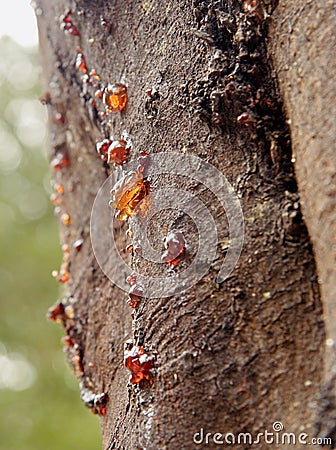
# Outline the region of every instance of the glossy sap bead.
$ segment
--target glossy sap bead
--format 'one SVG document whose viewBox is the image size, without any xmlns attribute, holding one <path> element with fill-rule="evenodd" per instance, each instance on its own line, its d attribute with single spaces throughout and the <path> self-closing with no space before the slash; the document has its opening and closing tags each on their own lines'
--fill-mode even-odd
<svg viewBox="0 0 336 450">
<path fill-rule="evenodd" d="M 112 142 L 111 140 L 106 138 L 106 139 L 103 140 L 97 143 L 96 144 L 96 149 L 100 157 L 103 161 L 107 162 L 108 158 L 108 150 Z"/>
<path fill-rule="evenodd" d="M 86 64 L 85 58 L 83 53 L 79 49 L 76 60 L 76 68 L 79 70 L 84 74 L 86 74 L 88 71 Z"/>
<path fill-rule="evenodd" d="M 72 22 L 71 17 L 71 11 L 70 11 L 65 14 L 66 15 L 61 16 L 60 21 L 60 28 L 67 34 L 69 34 L 75 36 L 79 36 L 79 33 L 76 27 Z"/>
<path fill-rule="evenodd" d="M 125 367 L 131 371 L 131 375 L 130 382 L 133 384 L 138 384 L 142 381 L 145 380 L 151 384 L 152 384 L 152 380 L 150 374 L 150 370 L 153 368 L 155 357 L 146 353 L 143 347 L 139 346 L 133 346 L 131 350 L 125 350 L 124 357 L 124 361 Z"/>
<path fill-rule="evenodd" d="M 112 203 L 116 210 L 116 216 L 120 221 L 124 221 L 129 217 L 135 215 L 139 212 L 141 202 L 149 193 L 149 182 L 144 179 L 141 171 L 130 171 L 118 182 L 116 184 L 111 192 L 113 198 Z"/>
<path fill-rule="evenodd" d="M 126 147 L 126 141 L 124 140 L 114 140 L 110 145 L 108 149 L 108 157 L 107 162 L 110 164 L 122 165 L 128 162 L 128 157 L 130 152 L 129 148 Z"/>
<path fill-rule="evenodd" d="M 175 267 L 178 263 L 181 257 L 185 252 L 185 243 L 183 235 L 179 230 L 171 230 L 167 236 L 164 241 L 164 243 L 166 250 L 162 256 L 162 261 L 171 264 Z"/>
<path fill-rule="evenodd" d="M 104 89 L 103 101 L 106 106 L 107 111 L 110 112 L 122 111 L 126 106 L 128 98 L 127 95 L 127 88 L 124 84 L 120 83 L 116 83 L 108 86 Z"/>
<path fill-rule="evenodd" d="M 144 296 L 144 292 L 143 288 L 140 284 L 136 284 L 136 280 L 131 286 L 128 294 L 129 296 L 128 303 L 130 307 L 135 308 L 139 302 L 143 297 Z"/>
</svg>

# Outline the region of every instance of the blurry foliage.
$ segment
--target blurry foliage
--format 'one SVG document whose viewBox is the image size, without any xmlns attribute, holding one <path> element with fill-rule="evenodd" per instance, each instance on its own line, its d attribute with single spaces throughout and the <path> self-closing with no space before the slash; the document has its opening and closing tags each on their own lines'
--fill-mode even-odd
<svg viewBox="0 0 336 450">
<path fill-rule="evenodd" d="M 22 48 L 8 38 L 1 38 L 0 43 L 0 229 L 1 234 L 0 267 L 1 314 L 0 319 L 0 450 L 58 450 L 63 449 L 80 450 L 100 448 L 99 421 L 84 406 L 79 399 L 78 384 L 66 363 L 60 340 L 63 333 L 60 327 L 46 321 L 46 310 L 58 299 L 59 287 L 49 274 L 60 264 L 61 258 L 57 224 L 48 198 L 51 192 L 49 167 L 45 147 L 45 111 L 37 99 L 41 96 L 37 50 Z"/>
</svg>

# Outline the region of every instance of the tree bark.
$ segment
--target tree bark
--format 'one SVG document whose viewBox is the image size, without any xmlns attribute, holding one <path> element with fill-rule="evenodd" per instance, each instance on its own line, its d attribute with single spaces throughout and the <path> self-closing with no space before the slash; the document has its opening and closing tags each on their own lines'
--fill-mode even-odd
<svg viewBox="0 0 336 450">
<path fill-rule="evenodd" d="M 270 51 L 272 55 L 280 86 L 291 122 L 292 144 L 296 160 L 295 167 L 300 193 L 301 204 L 306 224 L 313 244 L 323 303 L 324 317 L 327 339 L 324 376 L 325 380 L 321 402 L 321 414 L 318 422 L 321 435 L 332 435 L 335 443 L 335 419 L 336 415 L 335 384 L 335 356 L 334 345 L 336 338 L 335 316 L 336 312 L 336 276 L 335 267 L 336 255 L 335 186 L 336 162 L 334 148 L 336 132 L 334 121 L 335 113 L 335 104 L 332 100 L 336 95 L 334 50 L 335 46 L 335 2 L 331 1 L 324 2 L 302 3 L 283 1 L 275 13 L 270 36 Z"/>
<path fill-rule="evenodd" d="M 331 151 L 335 131 L 329 92 L 335 92 L 332 66 L 329 72 L 322 69 L 330 59 L 333 38 L 333 3 L 294 1 L 206 1 L 92 1 L 40 0 L 37 9 L 45 89 L 50 93 L 49 111 L 51 152 L 68 154 L 70 165 L 55 172 L 54 179 L 65 187 L 58 215 L 69 213 L 71 225 L 61 224 L 61 241 L 71 246 L 70 280 L 65 300 L 74 310 L 74 317 L 64 319 L 66 332 L 77 346 L 77 364 L 69 354 L 81 385 L 97 394 L 108 393 L 107 415 L 101 417 L 103 449 L 189 449 L 198 447 L 192 437 L 202 429 L 212 435 L 208 448 L 215 448 L 214 433 L 271 432 L 274 421 L 282 421 L 285 431 L 332 437 L 334 449 L 333 393 L 326 393 L 331 383 L 331 356 L 327 356 L 324 376 L 325 327 L 330 348 L 334 336 L 335 263 L 335 158 Z M 224 174 L 239 196 L 245 220 L 244 248 L 235 269 L 223 283 L 216 284 L 216 276 L 227 251 L 228 223 L 216 199 L 198 186 L 168 173 L 164 183 L 194 190 L 215 216 L 221 245 L 208 273 L 191 290 L 172 297 L 143 299 L 135 310 L 130 310 L 125 292 L 112 285 L 97 265 L 90 243 L 90 214 L 96 194 L 109 173 L 120 178 L 120 171 L 101 162 L 95 148 L 96 142 L 112 135 L 119 140 L 125 129 L 132 142 L 131 158 L 146 150 L 149 154 L 174 151 L 195 155 L 215 166 Z M 127 85 L 129 98 L 126 110 L 103 117 L 104 108 L 94 96 L 95 89 L 75 66 L 79 46 L 89 71 L 95 69 L 104 88 L 109 83 L 122 82 Z M 129 373 L 122 365 L 125 341 L 129 340 L 156 355 L 151 387 L 128 384 Z M 185 216 L 168 216 L 163 212 L 154 217 L 148 232 L 157 244 L 170 226 L 183 232 L 189 248 L 181 267 L 189 264 L 197 246 L 197 230 Z M 134 254 L 129 262 L 137 270 L 159 276 L 161 269 Z M 60 29 L 60 17 L 70 11 L 77 34 Z M 130 240 L 118 232 L 117 245 L 124 249 Z M 150 190 L 154 192 L 160 187 L 160 179 L 152 178 Z M 85 240 L 79 252 L 70 245 L 80 238 Z M 103 216 L 96 224 L 105 233 Z M 256 448 L 275 448 L 263 441 Z M 137 238 L 144 240 L 143 230 L 139 227 Z M 251 448 L 237 442 L 233 448 Z M 320 296 L 320 285 L 324 311 L 324 324 Z"/>
</svg>

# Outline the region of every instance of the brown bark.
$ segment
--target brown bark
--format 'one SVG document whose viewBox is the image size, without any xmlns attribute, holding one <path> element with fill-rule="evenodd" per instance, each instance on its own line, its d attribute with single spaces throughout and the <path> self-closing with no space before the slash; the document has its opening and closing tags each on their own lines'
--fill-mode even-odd
<svg viewBox="0 0 336 450">
<path fill-rule="evenodd" d="M 68 152 L 71 164 L 54 175 L 66 187 L 62 209 L 71 215 L 71 226 L 61 225 L 62 241 L 70 244 L 80 237 L 85 238 L 82 251 L 71 250 L 71 276 L 68 291 L 75 313 L 74 321 L 66 321 L 66 331 L 79 346 L 83 375 L 80 370 L 79 379 L 98 393 L 107 392 L 110 398 L 106 416 L 101 418 L 104 448 L 194 449 L 193 435 L 201 429 L 211 433 L 272 431 L 272 423 L 280 419 L 288 432 L 305 432 L 312 437 L 319 417 L 317 401 L 321 391 L 324 344 L 324 328 L 313 251 L 301 214 L 289 130 L 292 137 L 303 209 L 314 246 L 324 300 L 328 306 L 325 313 L 328 337 L 333 337 L 333 327 L 327 314 L 332 314 L 332 257 L 327 250 L 333 236 L 334 212 L 331 195 L 334 172 L 328 152 L 331 145 L 327 122 L 317 107 L 321 104 L 331 108 L 324 87 L 310 100 L 317 106 L 308 121 L 302 122 L 309 98 L 299 92 L 309 93 L 315 74 L 305 59 L 313 47 L 320 67 L 328 58 L 316 26 L 310 40 L 313 44 L 302 49 L 299 30 L 288 36 L 285 26 L 292 21 L 300 24 L 302 10 L 284 2 L 276 9 L 276 3 L 262 2 L 252 12 L 239 1 L 214 2 L 158 1 L 139 2 L 40 0 L 39 24 L 44 80 L 52 98 L 49 107 L 51 144 L 54 152 Z M 142 301 L 133 314 L 126 302 L 126 294 L 111 284 L 98 267 L 91 249 L 89 232 L 90 214 L 95 195 L 111 170 L 98 159 L 94 144 L 108 135 L 111 131 L 118 138 L 125 128 L 133 141 L 132 157 L 145 150 L 151 153 L 175 151 L 192 153 L 216 166 L 227 178 L 240 197 L 245 220 L 245 237 L 242 255 L 229 278 L 217 286 L 215 279 L 226 250 L 220 248 L 208 274 L 192 289 L 181 295 L 163 299 L 151 298 Z M 77 47 L 82 47 L 89 70 L 96 69 L 103 83 L 124 81 L 128 85 L 129 101 L 126 111 L 113 115 L 111 130 L 98 114 L 92 103 L 94 88 L 83 84 L 82 75 L 75 67 Z M 124 344 L 128 339 L 148 347 L 156 356 L 152 387 L 141 387 L 128 384 L 129 373 L 121 366 Z M 220 208 L 211 195 L 194 186 L 200 197 L 214 211 L 221 240 L 227 239 L 227 223 Z M 192 253 L 197 241 L 196 230 L 185 217 L 167 220 L 183 231 Z M 69 9 L 80 36 L 66 35 L 59 27 L 59 17 Z M 307 77 L 296 80 L 296 68 L 283 72 L 284 63 L 293 64 L 294 52 L 302 56 Z M 289 129 L 268 53 L 273 55 L 291 124 Z M 151 234 L 161 240 L 167 217 L 161 213 L 150 226 Z M 133 256 L 133 264 L 140 271 L 151 270 L 154 277 L 161 270 Z M 188 187 L 188 183 L 168 176 L 164 182 Z M 154 97 L 146 97 L 145 90 L 154 85 L 159 93 Z M 65 116 L 65 124 L 54 123 L 56 110 Z M 249 116 L 247 126 L 236 119 L 246 112 Z M 117 242 L 122 248 L 129 242 L 121 233 Z M 322 177 L 331 182 L 321 189 L 317 182 Z M 304 171 L 316 161 L 321 162 L 306 176 Z M 285 50 L 281 44 L 293 38 L 294 45 Z M 150 189 L 156 190 L 161 181 L 153 178 Z M 269 27 L 272 31 L 269 50 L 266 46 Z M 321 217 L 327 224 L 321 239 Z M 256 448 L 274 448 L 269 444 L 261 443 Z M 323 433 L 330 436 L 332 429 L 330 425 Z M 101 16 L 108 23 L 101 26 Z M 296 88 L 289 91 L 288 82 Z M 233 448 L 248 448 L 237 444 Z"/>
<path fill-rule="evenodd" d="M 322 435 L 333 435 L 335 441 L 335 421 L 336 415 L 335 392 L 335 355 L 336 329 L 335 325 L 336 309 L 336 273 L 335 269 L 336 255 L 336 187 L 335 179 L 336 169 L 335 147 L 336 129 L 334 120 L 335 116 L 335 105 L 336 87 L 334 74 L 336 69 L 335 52 L 336 41 L 335 32 L 335 1 L 320 2 L 309 2 L 281 1 L 274 15 L 270 35 L 270 51 L 272 55 L 281 91 L 284 98 L 288 116 L 291 121 L 291 132 L 293 151 L 296 159 L 295 167 L 300 193 L 300 199 L 303 213 L 313 245 L 321 289 L 327 340 L 327 351 L 325 363 L 325 376 L 326 382 L 323 394 L 322 409 L 319 427 Z"/>
</svg>

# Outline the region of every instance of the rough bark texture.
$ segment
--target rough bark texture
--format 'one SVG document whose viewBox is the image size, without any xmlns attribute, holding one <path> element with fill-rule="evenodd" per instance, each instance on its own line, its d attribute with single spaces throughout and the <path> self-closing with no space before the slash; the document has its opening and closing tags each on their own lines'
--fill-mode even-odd
<svg viewBox="0 0 336 450">
<path fill-rule="evenodd" d="M 304 212 L 314 247 L 322 287 L 328 336 L 333 338 L 335 330 L 328 315 L 333 314 L 333 254 L 328 250 L 334 237 L 334 171 L 332 149 L 332 113 L 327 94 L 329 88 L 328 71 L 317 85 L 328 57 L 328 48 L 316 18 L 312 18 L 306 2 L 258 2 L 257 8 L 248 8 L 251 2 L 227 1 L 92 1 L 40 0 L 38 14 L 44 79 L 52 100 L 49 106 L 52 152 L 68 152 L 71 164 L 54 175 L 66 190 L 61 208 L 72 216 L 70 226 L 61 225 L 62 241 L 70 244 L 80 237 L 85 238 L 81 252 L 71 250 L 71 277 L 68 290 L 75 312 L 75 320 L 66 322 L 66 331 L 79 346 L 83 373 L 78 374 L 81 381 L 110 396 L 106 416 L 101 419 L 104 449 L 187 449 L 194 448 L 193 435 L 201 429 L 211 433 L 272 431 L 272 423 L 280 419 L 288 432 L 305 432 L 313 436 L 324 405 L 330 406 L 330 399 L 319 400 L 323 378 L 324 326 L 313 252 L 307 230 L 302 218 L 293 162 L 295 156 Z M 118 138 L 125 129 L 131 138 L 133 158 L 145 149 L 149 153 L 175 151 L 193 153 L 213 164 L 225 175 L 240 197 L 245 219 L 245 240 L 242 255 L 231 276 L 220 285 L 216 285 L 215 278 L 226 250 L 222 245 L 209 273 L 191 290 L 175 298 L 143 300 L 133 313 L 126 302 L 126 294 L 111 284 L 98 267 L 91 249 L 89 227 L 91 209 L 96 193 L 110 171 L 98 158 L 94 144 L 111 133 Z M 78 46 L 82 48 L 89 70 L 95 69 L 106 86 L 108 82 L 126 82 L 129 92 L 129 102 L 126 110 L 112 116 L 110 127 L 93 104 L 94 88 L 84 83 L 75 63 Z M 125 342 L 128 338 L 157 354 L 152 387 L 128 385 L 129 373 L 121 365 Z M 217 218 L 220 237 L 227 240 L 227 224 L 218 203 L 196 186 L 196 190 Z M 195 229 L 186 219 L 173 217 L 167 223 L 182 229 L 191 248 L 197 240 Z M 69 9 L 80 36 L 66 35 L 59 27 L 59 17 Z M 161 239 L 167 217 L 161 214 L 151 226 L 152 234 Z M 301 42 L 305 20 L 312 25 L 312 33 Z M 144 271 L 149 268 L 141 259 L 133 257 L 135 267 Z M 283 93 L 291 124 L 289 129 L 279 91 Z M 323 435 L 333 435 L 332 411 L 327 429 L 321 429 Z M 145 90 L 155 85 L 158 95 L 146 97 Z M 64 125 L 54 121 L 57 110 L 65 116 Z M 128 242 L 121 233 L 118 241 L 121 248 Z M 292 34 L 286 32 L 290 23 L 296 23 Z M 161 183 L 154 178 L 151 188 L 156 189 Z M 275 446 L 263 443 L 258 448 L 267 449 Z M 236 119 L 246 112 L 248 121 Z M 272 68 L 271 53 L 274 59 L 275 73 Z M 160 271 L 152 267 L 153 277 Z M 182 185 L 175 177 L 170 182 Z M 250 447 L 236 444 L 237 449 Z M 292 152 L 290 132 L 294 143 Z"/>
<path fill-rule="evenodd" d="M 336 255 L 336 185 L 335 181 L 336 171 L 335 144 L 336 129 L 334 120 L 336 112 L 335 105 L 336 86 L 334 73 L 336 68 L 335 53 L 336 40 L 335 33 L 336 18 L 334 1 L 300 3 L 293 1 L 282 1 L 274 15 L 270 35 L 270 49 L 291 124 L 292 145 L 296 160 L 295 166 L 303 214 L 313 243 L 321 289 L 327 338 L 327 351 L 325 363 L 325 376 L 326 380 L 321 407 L 322 411 L 319 427 L 322 435 L 332 435 L 335 442 L 335 421 L 336 415 L 335 392 L 335 355 L 336 329 L 335 325 L 336 309 L 336 273 L 335 269 Z"/>
</svg>

